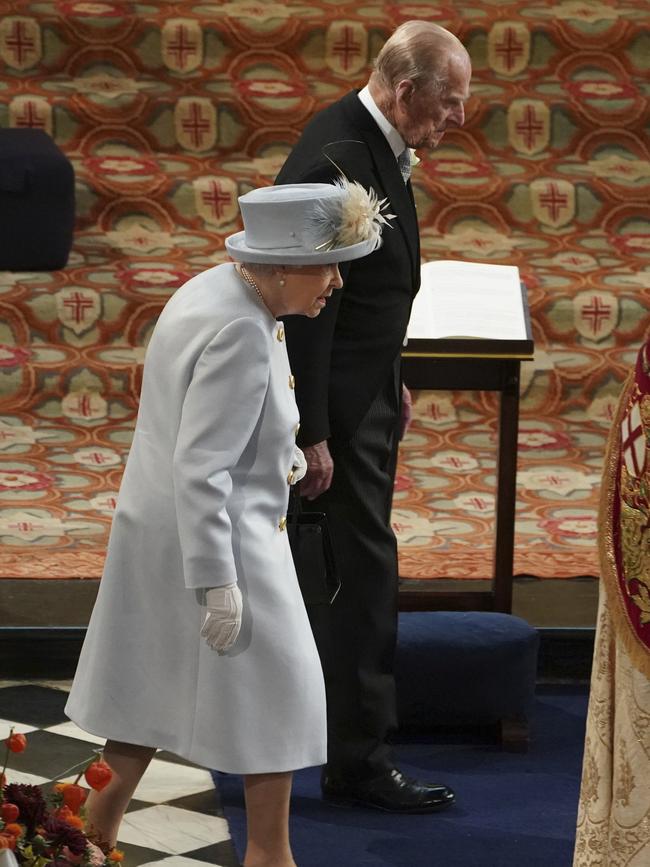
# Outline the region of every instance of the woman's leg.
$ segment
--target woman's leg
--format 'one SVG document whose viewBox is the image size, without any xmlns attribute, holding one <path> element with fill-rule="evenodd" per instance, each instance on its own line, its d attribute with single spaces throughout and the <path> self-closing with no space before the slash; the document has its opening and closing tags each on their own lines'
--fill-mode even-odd
<svg viewBox="0 0 650 867">
<path fill-rule="evenodd" d="M 115 846 L 120 823 L 136 788 L 157 749 L 108 740 L 103 751 L 103 759 L 111 768 L 113 776 L 108 785 L 100 791 L 91 790 L 86 803 L 86 821 L 88 830 L 99 843 Z"/>
<path fill-rule="evenodd" d="M 247 821 L 247 846 L 243 866 L 248 867 L 296 867 L 290 848 L 288 823 L 292 773 L 283 773 L 248 775 L 244 777 L 244 781 Z"/>
</svg>

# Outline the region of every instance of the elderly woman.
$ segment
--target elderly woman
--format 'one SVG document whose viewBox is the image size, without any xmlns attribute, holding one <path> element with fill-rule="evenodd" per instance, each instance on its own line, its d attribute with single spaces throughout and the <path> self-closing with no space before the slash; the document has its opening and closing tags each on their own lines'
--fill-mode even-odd
<svg viewBox="0 0 650 867">
<path fill-rule="evenodd" d="M 113 780 L 101 793 L 92 792 L 87 807 L 88 822 L 98 839 L 114 846 L 125 809 L 156 748 L 162 748 L 201 765 L 244 776 L 248 826 L 245 867 L 293 867 L 288 835 L 291 771 L 326 761 L 325 701 L 322 672 L 296 578 L 285 527 L 289 486 L 303 474 L 304 461 L 294 442 L 299 420 L 280 316 L 293 313 L 316 317 L 341 281 L 337 263 L 365 255 L 378 247 L 385 218 L 375 196 L 343 180 L 338 184 L 289 185 L 255 190 L 239 198 L 245 230 L 225 240 L 233 260 L 198 275 L 178 290 L 163 310 L 148 346 L 138 420 L 118 500 L 102 582 L 65 712 L 86 731 L 108 738 L 103 757 L 113 770 Z"/>
</svg>

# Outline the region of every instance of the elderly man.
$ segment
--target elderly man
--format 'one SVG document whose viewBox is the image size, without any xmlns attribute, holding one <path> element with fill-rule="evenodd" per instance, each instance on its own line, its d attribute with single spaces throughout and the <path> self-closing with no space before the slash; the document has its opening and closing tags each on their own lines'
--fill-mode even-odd
<svg viewBox="0 0 650 867">
<path fill-rule="evenodd" d="M 325 673 L 328 705 L 329 759 L 322 778 L 323 795 L 330 801 L 360 804 L 393 812 L 429 812 L 453 804 L 454 793 L 444 785 L 423 783 L 405 777 L 395 766 L 386 740 L 397 725 L 393 668 L 397 621 L 397 547 L 390 520 L 398 442 L 410 419 L 410 398 L 400 379 L 400 355 L 413 299 L 419 287 L 420 256 L 417 217 L 409 178 L 412 149 L 436 147 L 449 127 L 462 127 L 472 68 L 468 53 L 455 36 L 431 22 L 409 21 L 400 26 L 383 46 L 366 87 L 350 93 L 312 118 L 289 156 L 275 183 L 331 181 L 340 171 L 389 200 L 388 211 L 398 217 L 383 234 L 383 247 L 369 256 L 341 267 L 344 284 L 316 321 L 286 320 L 287 342 L 301 416 L 299 440 L 309 467 L 301 492 L 311 508 L 326 511 L 334 535 L 343 586 L 332 607 L 311 607 L 310 616 Z"/>
</svg>

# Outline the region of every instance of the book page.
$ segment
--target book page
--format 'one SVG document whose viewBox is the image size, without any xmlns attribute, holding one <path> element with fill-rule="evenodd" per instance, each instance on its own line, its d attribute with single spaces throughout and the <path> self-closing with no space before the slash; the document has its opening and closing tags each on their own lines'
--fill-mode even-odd
<svg viewBox="0 0 650 867">
<path fill-rule="evenodd" d="M 414 301 L 407 333 L 408 339 L 479 338 L 498 340 L 527 340 L 527 336 L 518 268 L 513 266 L 446 260 L 425 263 L 421 270 L 421 288 Z"/>
</svg>

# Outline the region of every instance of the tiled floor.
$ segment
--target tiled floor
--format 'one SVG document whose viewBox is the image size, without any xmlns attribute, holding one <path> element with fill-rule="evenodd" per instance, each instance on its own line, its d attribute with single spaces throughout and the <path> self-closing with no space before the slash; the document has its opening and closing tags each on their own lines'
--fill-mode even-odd
<svg viewBox="0 0 650 867">
<path fill-rule="evenodd" d="M 155 864 L 170 867 L 196 867 L 207 863 L 221 867 L 239 867 L 210 773 L 166 752 L 159 752 L 152 761 L 139 786 L 120 830 L 118 846 L 125 854 L 124 867 L 142 867 Z M 81 730 L 63 713 L 69 684 L 62 682 L 24 682 L 0 681 L 0 742 L 7 736 L 11 727 L 27 735 L 28 747 L 22 754 L 12 754 L 7 774 L 9 781 L 41 785 L 46 792 L 50 782 L 71 778 L 60 776 L 68 769 L 92 757 L 92 751 L 103 742 Z"/>
</svg>

